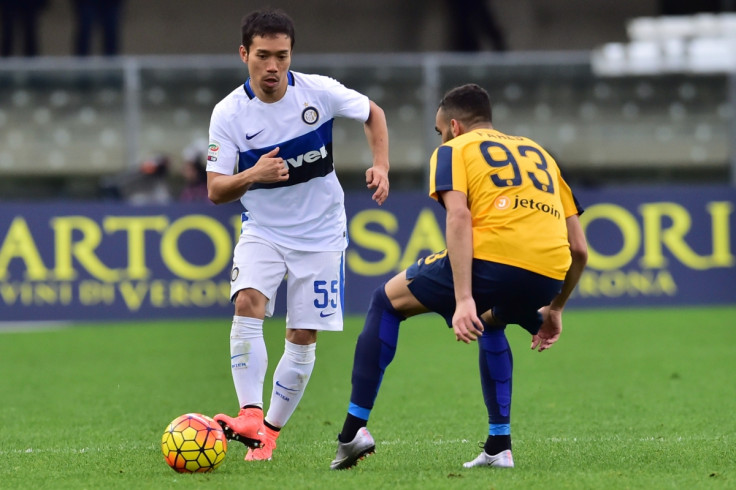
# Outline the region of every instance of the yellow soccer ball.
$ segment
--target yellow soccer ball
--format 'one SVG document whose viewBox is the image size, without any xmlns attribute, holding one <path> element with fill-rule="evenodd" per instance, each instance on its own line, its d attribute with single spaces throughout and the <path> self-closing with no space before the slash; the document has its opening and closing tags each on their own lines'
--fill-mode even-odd
<svg viewBox="0 0 736 490">
<path fill-rule="evenodd" d="M 182 473 L 208 472 L 214 470 L 221 464 L 225 457 L 227 449 L 227 440 L 223 431 L 219 424 L 209 417 L 198 413 L 188 413 L 175 418 L 166 428 L 161 439 L 161 447 L 165 460 L 170 467 L 176 471 Z"/>
</svg>

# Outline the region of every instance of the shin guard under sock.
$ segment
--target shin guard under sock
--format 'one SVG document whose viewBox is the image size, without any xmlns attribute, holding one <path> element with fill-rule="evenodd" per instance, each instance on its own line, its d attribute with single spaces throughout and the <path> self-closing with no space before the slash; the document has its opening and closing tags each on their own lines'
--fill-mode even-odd
<svg viewBox="0 0 736 490">
<path fill-rule="evenodd" d="M 505 335 L 504 329 L 485 326 L 484 334 L 479 338 L 479 365 L 484 401 L 488 411 L 489 422 L 492 427 L 506 426 L 503 432 L 507 432 L 510 419 L 513 361 L 511 350 Z M 498 433 L 493 435 L 507 435 Z"/>
<path fill-rule="evenodd" d="M 231 362 L 231 371 L 240 407 L 248 406 L 263 407 L 263 386 L 266 373 L 268 360 L 266 347 L 263 335 L 263 320 L 249 317 L 234 316 L 230 336 Z"/>
<path fill-rule="evenodd" d="M 400 323 L 406 318 L 392 307 L 383 285 L 374 291 L 366 318 L 363 330 L 358 339 L 355 352 L 352 376 L 352 389 L 348 413 L 354 418 L 347 420 L 340 437 L 341 441 L 352 441 L 359 427 L 355 427 L 355 420 L 368 422 L 370 411 L 373 407 L 385 370 L 395 355 Z"/>
</svg>

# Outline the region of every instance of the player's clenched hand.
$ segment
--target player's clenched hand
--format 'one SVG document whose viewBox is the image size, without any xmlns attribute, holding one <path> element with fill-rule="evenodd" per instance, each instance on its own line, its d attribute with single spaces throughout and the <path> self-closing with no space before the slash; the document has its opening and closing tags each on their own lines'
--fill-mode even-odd
<svg viewBox="0 0 736 490">
<path fill-rule="evenodd" d="M 470 299 L 458 303 L 455 310 L 452 321 L 452 325 L 457 341 L 461 341 L 468 343 L 477 340 L 478 337 L 482 335 L 484 329 L 482 324 L 477 315 L 476 308 L 474 300 Z"/>
<path fill-rule="evenodd" d="M 543 318 L 543 322 L 538 333 L 532 336 L 531 350 L 538 349 L 539 353 L 549 348 L 559 339 L 562 329 L 562 312 L 559 310 L 551 310 L 548 305 L 539 310 Z"/>
<path fill-rule="evenodd" d="M 279 147 L 277 147 L 262 155 L 256 163 L 253 168 L 256 182 L 265 183 L 273 183 L 288 180 L 289 173 L 288 167 L 282 158 L 276 156 L 279 151 Z"/>
<path fill-rule="evenodd" d="M 377 202 L 377 204 L 382 205 L 388 197 L 389 189 L 389 181 L 387 171 L 382 168 L 373 166 L 366 171 L 366 184 L 369 189 L 376 189 L 372 197 L 373 200 Z"/>
</svg>

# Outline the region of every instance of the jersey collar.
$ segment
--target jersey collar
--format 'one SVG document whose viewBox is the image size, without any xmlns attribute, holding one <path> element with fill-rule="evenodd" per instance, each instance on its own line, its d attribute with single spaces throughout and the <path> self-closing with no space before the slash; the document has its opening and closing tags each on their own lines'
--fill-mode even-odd
<svg viewBox="0 0 736 490">
<path fill-rule="evenodd" d="M 250 76 L 244 84 L 244 90 L 247 95 L 251 100 L 257 97 L 252 89 Z M 293 86 L 295 85 L 295 79 L 293 74 L 290 70 L 287 73 L 287 79 L 288 85 Z"/>
</svg>

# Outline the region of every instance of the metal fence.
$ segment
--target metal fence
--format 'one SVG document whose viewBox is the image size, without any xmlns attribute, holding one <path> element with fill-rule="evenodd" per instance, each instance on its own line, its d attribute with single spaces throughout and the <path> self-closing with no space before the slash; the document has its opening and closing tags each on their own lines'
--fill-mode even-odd
<svg viewBox="0 0 736 490">
<path fill-rule="evenodd" d="M 459 83 L 476 82 L 488 89 L 493 101 L 494 125 L 504 132 L 529 136 L 549 149 L 567 171 L 590 172 L 686 169 L 691 175 L 701 172 L 729 176 L 736 185 L 736 74 L 672 74 L 637 76 L 599 77 L 592 72 L 589 52 L 474 54 L 427 53 L 423 54 L 295 55 L 292 70 L 326 74 L 369 96 L 386 111 L 390 132 L 392 169 L 421 174 L 430 154 L 439 141 L 433 129 L 436 106 L 443 92 Z M 0 62 L 0 177 L 102 176 L 124 171 L 149 156 L 163 153 L 171 156 L 176 165 L 185 147 L 206 138 L 212 106 L 243 82 L 248 72 L 236 55 L 219 56 L 155 56 L 81 59 L 69 58 L 10 59 Z M 338 120 L 333 134 L 337 171 L 362 171 L 371 161 L 361 124 Z"/>
</svg>

